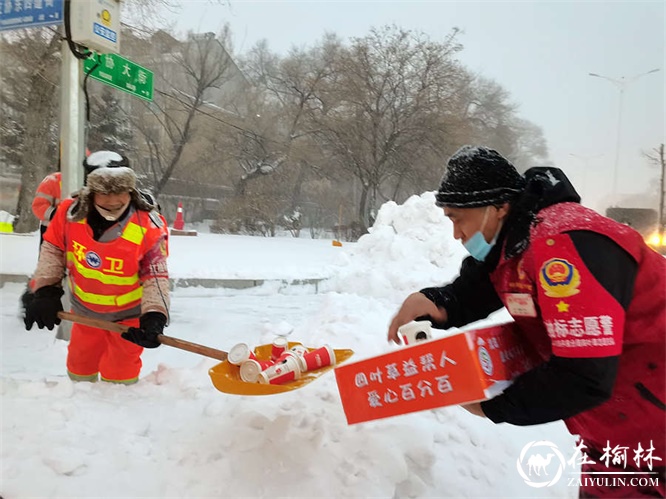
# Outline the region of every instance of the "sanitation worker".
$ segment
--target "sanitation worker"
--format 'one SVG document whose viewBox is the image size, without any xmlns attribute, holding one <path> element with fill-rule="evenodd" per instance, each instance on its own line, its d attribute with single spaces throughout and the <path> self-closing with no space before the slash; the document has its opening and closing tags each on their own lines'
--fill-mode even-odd
<svg viewBox="0 0 666 499">
<path fill-rule="evenodd" d="M 40 220 L 40 248 L 43 241 L 43 236 L 61 200 L 62 184 L 61 162 L 59 157 L 58 166 L 58 171 L 49 174 L 41 181 L 36 190 L 31 207 L 34 216 Z M 90 151 L 86 148 L 86 156 L 90 156 Z M 84 159 L 84 166 L 87 164 Z"/>
<path fill-rule="evenodd" d="M 26 304 L 24 322 L 28 331 L 35 322 L 38 327 L 51 329 L 60 322 L 57 313 L 63 310 L 61 299 L 63 292 L 61 285 L 64 274 L 71 294 L 72 312 L 88 317 L 117 322 L 131 326 L 128 332 L 121 335 L 101 329 L 75 324 L 72 329 L 67 358 L 67 371 L 70 378 L 79 381 L 105 381 L 128 384 L 138 382 L 143 348 L 154 348 L 160 345 L 158 337 L 167 323 L 169 304 L 169 292 L 167 262 L 167 229 L 162 218 L 136 187 L 136 176 L 126 157 L 111 151 L 97 151 L 86 159 L 93 168 L 87 176 L 86 186 L 73 198 L 63 200 L 45 234 L 36 271 L 31 282 L 33 298 Z"/>
<path fill-rule="evenodd" d="M 663 497 L 666 432 L 666 370 L 666 259 L 648 247 L 639 233 L 580 205 L 580 198 L 561 169 L 537 166 L 520 175 L 511 163 L 490 148 L 464 146 L 450 158 L 435 200 L 453 224 L 453 236 L 462 242 L 471 255 L 463 261 L 459 277 L 446 286 L 426 288 L 407 297 L 390 325 L 387 339 L 398 342 L 397 328 L 419 317 L 428 316 L 439 328 L 459 327 L 483 318 L 504 306 L 511 314 L 524 341 L 539 353 L 541 364 L 517 378 L 500 396 L 464 408 L 495 423 L 534 425 L 563 419 L 571 433 L 580 436 L 580 452 L 587 455 L 582 471 L 607 473 L 600 475 L 582 474 L 579 492 L 581 497 Z M 613 472 L 624 480 L 590 480 Z"/>
<path fill-rule="evenodd" d="M 40 220 L 40 248 L 43 241 L 43 236 L 48 226 L 56 211 L 56 209 L 61 199 L 62 177 L 61 172 L 57 171 L 49 174 L 42 180 L 38 186 L 31 206 L 33 214 Z"/>
</svg>

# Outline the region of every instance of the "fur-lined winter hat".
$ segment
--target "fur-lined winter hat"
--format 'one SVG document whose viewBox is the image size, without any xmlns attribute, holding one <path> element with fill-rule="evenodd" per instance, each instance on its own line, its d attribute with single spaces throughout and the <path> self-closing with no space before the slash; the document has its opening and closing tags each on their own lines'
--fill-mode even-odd
<svg viewBox="0 0 666 499">
<path fill-rule="evenodd" d="M 119 194 L 125 192 L 130 192 L 136 189 L 136 176 L 133 170 L 128 167 L 99 167 L 88 174 L 86 188 L 91 192 L 102 194 Z"/>
<path fill-rule="evenodd" d="M 449 159 L 447 169 L 442 179 L 440 187 L 436 195 L 436 204 L 440 207 L 448 206 L 459 208 L 470 208 L 501 204 L 511 200 L 525 188 L 525 180 L 510 162 L 493 149 L 464 145 Z"/>
<path fill-rule="evenodd" d="M 85 161 L 94 160 L 88 166 L 94 166 L 89 173 L 86 180 L 86 185 L 79 192 L 77 201 L 71 207 L 67 217 L 72 221 L 79 221 L 87 217 L 90 209 L 93 205 L 93 197 L 95 193 L 102 194 L 118 194 L 126 192 L 130 193 L 132 204 L 136 209 L 150 212 L 156 207 L 148 202 L 146 198 L 139 193 L 136 187 L 137 179 L 135 173 L 129 166 L 127 158 L 111 151 L 97 151 L 89 156 Z"/>
</svg>

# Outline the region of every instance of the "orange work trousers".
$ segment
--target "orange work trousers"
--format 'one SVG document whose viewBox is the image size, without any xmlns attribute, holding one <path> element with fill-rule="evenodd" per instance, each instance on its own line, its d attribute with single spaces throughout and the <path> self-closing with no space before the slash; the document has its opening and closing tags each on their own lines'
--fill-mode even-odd
<svg viewBox="0 0 666 499">
<path fill-rule="evenodd" d="M 103 381 L 130 384 L 138 381 L 142 363 L 140 358 L 143 348 L 122 338 L 120 334 L 97 328 L 74 323 L 72 327 L 71 336 L 68 348 L 67 365 L 68 374 L 71 379 L 81 381 L 97 381 L 98 372 Z M 123 323 L 130 326 L 138 327 L 139 323 L 138 319 L 123 321 Z"/>
</svg>

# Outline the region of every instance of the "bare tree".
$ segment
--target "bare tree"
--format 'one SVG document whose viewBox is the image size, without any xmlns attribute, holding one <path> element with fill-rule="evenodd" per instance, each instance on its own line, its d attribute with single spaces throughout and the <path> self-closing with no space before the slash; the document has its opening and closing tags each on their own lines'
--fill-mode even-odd
<svg viewBox="0 0 666 499">
<path fill-rule="evenodd" d="M 463 117 L 467 128 L 468 140 L 473 143 L 479 143 L 496 149 L 514 162 L 519 169 L 523 170 L 536 164 L 546 164 L 548 160 L 548 149 L 541 128 L 530 122 L 517 116 L 517 105 L 511 101 L 510 93 L 496 82 L 483 77 L 470 75 L 466 91 L 460 93 L 464 102 Z"/>
<path fill-rule="evenodd" d="M 448 101 L 453 98 L 462 71 L 454 55 L 462 48 L 456 41 L 457 30 L 453 31 L 443 43 L 432 42 L 424 36 L 392 26 L 372 31 L 368 36 L 353 40 L 350 48 L 342 51 L 336 61 L 336 77 L 320 96 L 323 105 L 320 113 L 315 116 L 318 124 L 317 136 L 320 144 L 335 157 L 340 167 L 356 179 L 361 191 L 357 209 L 359 221 L 365 228 L 371 223 L 371 211 L 376 208 L 379 194 L 383 185 L 400 183 L 406 169 L 432 155 L 438 156 L 444 153 L 447 143 L 447 122 L 445 118 L 449 113 Z"/>
<path fill-rule="evenodd" d="M 518 118 L 508 93 L 496 83 L 473 76 L 455 58 L 462 47 L 456 42 L 457 30 L 453 30 L 443 43 L 433 43 L 425 36 L 392 26 L 372 31 L 368 36 L 354 40 L 346 47 L 333 35 L 327 35 L 311 49 L 294 49 L 283 59 L 269 51 L 265 42 L 258 44 L 244 61 L 243 68 L 254 84 L 242 131 L 228 138 L 227 150 L 233 153 L 241 174 L 237 178 L 234 208 L 220 213 L 245 217 L 254 210 L 253 183 L 265 184 L 266 178 L 280 172 L 282 179 L 262 194 L 274 200 L 272 208 L 287 216 L 298 206 L 305 214 L 305 220 L 341 219 L 337 214 L 353 206 L 357 215 L 347 218 L 346 224 L 364 229 L 372 223 L 375 211 L 384 200 L 401 198 L 433 187 L 441 176 L 446 158 L 463 143 L 483 143 L 496 147 L 520 163 L 545 160 L 547 151 L 541 130 L 533 124 Z M 313 187 L 318 179 L 327 179 L 337 194 L 337 204 L 329 206 Z"/>
<path fill-rule="evenodd" d="M 323 105 L 319 95 L 322 85 L 333 76 L 333 64 L 335 57 L 341 46 L 340 40 L 334 35 L 328 34 L 310 50 L 293 49 L 285 59 L 281 60 L 274 54 L 270 53 L 265 42 L 258 43 L 249 54 L 244 65 L 246 73 L 258 87 L 263 88 L 263 109 L 260 114 L 263 118 L 260 122 L 272 124 L 273 145 L 264 140 L 260 155 L 256 159 L 260 163 L 266 163 L 264 156 L 270 149 L 275 159 L 271 162 L 277 167 L 288 168 L 296 171 L 291 191 L 290 206 L 292 210 L 301 203 L 302 186 L 311 173 L 323 174 L 319 155 L 313 154 L 314 138 L 317 124 L 312 120 L 312 114 L 320 110 Z M 268 131 L 262 126 L 262 137 L 268 136 Z M 249 180 L 253 177 L 244 175 L 244 179 Z"/>
<path fill-rule="evenodd" d="M 504 151 L 508 158 L 510 158 L 519 170 L 523 171 L 530 167 L 539 165 L 544 166 L 551 163 L 548 157 L 548 147 L 541 128 L 529 121 L 516 117 L 508 123 L 513 133 L 513 140 L 506 151 Z"/>
<path fill-rule="evenodd" d="M 91 112 L 87 142 L 87 147 L 92 151 L 101 149 L 119 151 L 128 154 L 133 148 L 133 133 L 127 115 L 121 108 L 119 92 L 107 86 L 102 86 L 101 95 L 96 95 L 89 89 Z"/>
<path fill-rule="evenodd" d="M 216 106 L 213 100 L 214 90 L 219 90 L 233 78 L 233 62 L 227 50 L 230 34 L 226 28 L 218 37 L 211 33 L 200 35 L 190 34 L 187 42 L 179 42 L 165 33 L 158 34 L 164 40 L 168 40 L 167 51 L 152 55 L 152 59 L 146 55 L 142 60 L 152 60 L 149 64 L 156 72 L 157 96 L 153 102 L 142 104 L 142 111 L 135 113 L 129 110 L 128 115 L 132 123 L 142 136 L 146 153 L 150 160 L 148 167 L 154 193 L 159 194 L 180 164 L 185 150 L 198 136 L 197 121 L 202 115 Z M 143 47 L 163 51 L 165 43 L 153 46 L 152 41 Z"/>
<path fill-rule="evenodd" d="M 1 107 L 3 161 L 19 165 L 21 172 L 21 187 L 16 211 L 15 232 L 29 232 L 37 229 L 38 221 L 31 213 L 31 203 L 37 186 L 47 173 L 55 171 L 58 163 L 57 132 L 58 92 L 60 36 L 48 29 L 14 31 L 2 36 L 2 49 L 3 69 L 1 73 L 2 100 Z"/>
</svg>

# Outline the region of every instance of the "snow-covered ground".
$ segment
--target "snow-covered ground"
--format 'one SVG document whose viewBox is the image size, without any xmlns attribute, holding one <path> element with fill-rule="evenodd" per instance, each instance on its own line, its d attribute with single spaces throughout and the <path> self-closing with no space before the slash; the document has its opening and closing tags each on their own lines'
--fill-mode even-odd
<svg viewBox="0 0 666 499">
<path fill-rule="evenodd" d="M 341 248 L 332 246 L 331 240 L 283 237 L 279 238 L 222 235 L 199 233 L 197 237 L 186 236 L 170 237 L 170 275 L 174 278 L 243 279 L 281 279 L 320 278 L 332 275 L 335 263 L 344 258 Z M 39 239 L 38 233 L 24 235 L 0 233 L 0 273 L 29 275 L 33 272 L 37 262 Z M 343 249 L 347 245 L 353 243 L 343 243 Z"/>
<path fill-rule="evenodd" d="M 18 316 L 19 284 L 6 284 L 0 291 L 0 388 L 2 395 L 0 494 L 6 499 L 36 497 L 388 497 L 577 497 L 577 490 L 563 478 L 551 487 L 534 488 L 525 484 L 515 466 L 522 448 L 534 440 L 549 440 L 568 454 L 574 442 L 562 423 L 523 428 L 493 424 L 454 406 L 356 425 L 347 426 L 332 372 L 298 391 L 263 397 L 244 397 L 224 394 L 214 389 L 207 372 L 217 361 L 165 346 L 145 352 L 141 381 L 133 386 L 73 383 L 65 375 L 66 344 L 44 330 L 25 331 Z M 450 224 L 435 206 L 432 192 L 410 198 L 402 207 L 389 202 L 382 208 L 371 234 L 354 243 L 335 249 L 330 241 L 283 238 L 270 239 L 202 234 L 198 237 L 171 238 L 170 271 L 176 277 L 296 279 L 330 276 L 315 294 L 313 286 L 286 287 L 278 282 L 246 290 L 178 288 L 172 294 L 172 322 L 165 334 L 225 350 L 241 341 L 254 345 L 271 342 L 277 333 L 289 333 L 289 338 L 310 345 L 354 349 L 356 360 L 388 351 L 385 328 L 403 298 L 412 291 L 454 277 L 465 251 L 451 237 Z M 31 273 L 36 257 L 36 237 L 0 235 L 0 273 Z M 502 313 L 486 322 L 506 319 Z"/>
</svg>

